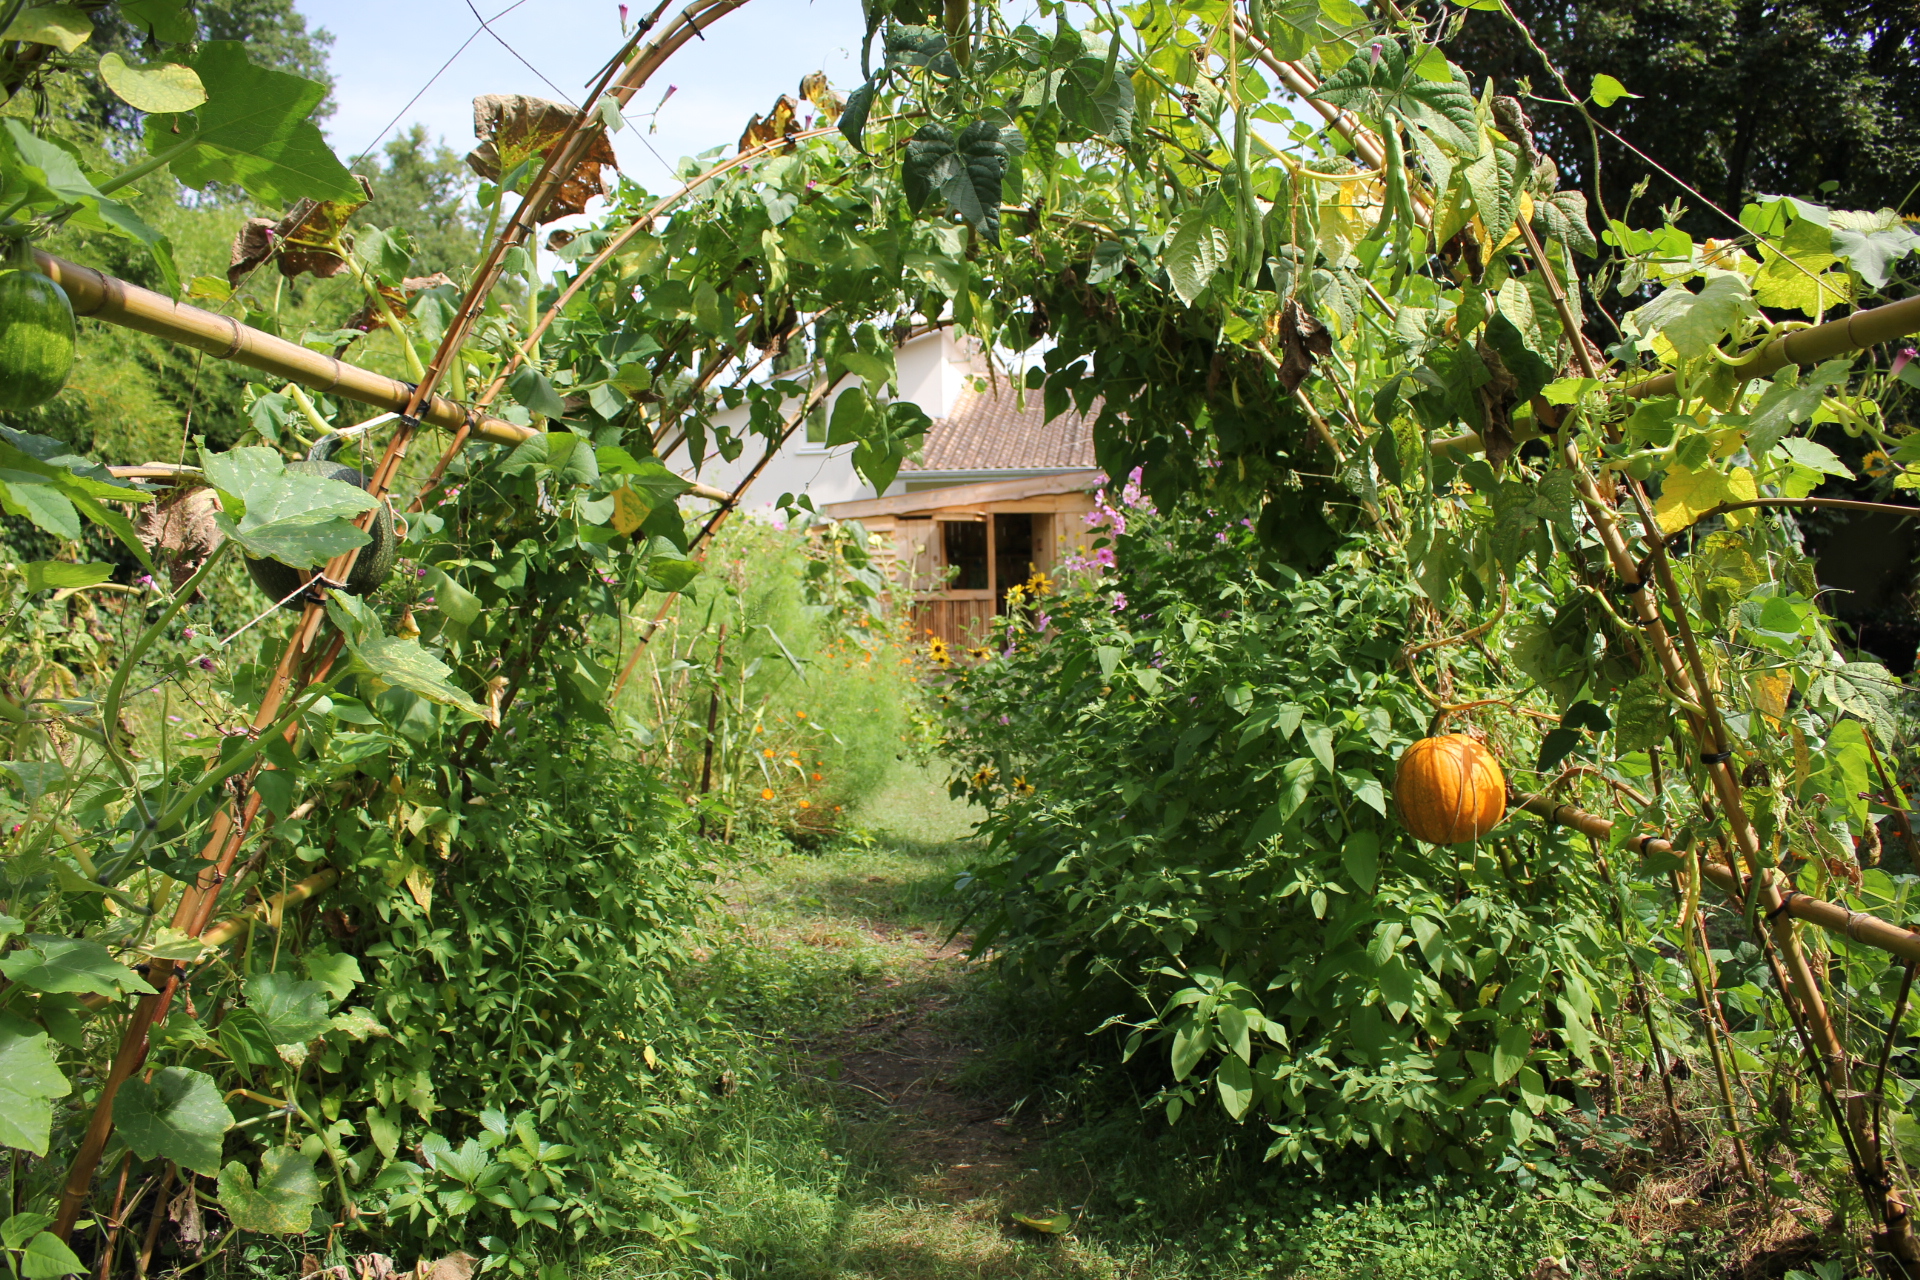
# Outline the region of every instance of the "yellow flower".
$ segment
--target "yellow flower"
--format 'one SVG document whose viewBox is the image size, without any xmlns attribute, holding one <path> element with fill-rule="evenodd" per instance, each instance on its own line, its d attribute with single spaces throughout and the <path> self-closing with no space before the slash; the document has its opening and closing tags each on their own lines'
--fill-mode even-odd
<svg viewBox="0 0 1920 1280">
<path fill-rule="evenodd" d="M 1879 478 L 1886 476 L 1893 468 L 1893 463 L 1887 454 L 1879 449 L 1868 452 L 1863 458 L 1861 465 L 1863 471 L 1870 477 Z"/>
<path fill-rule="evenodd" d="M 1013 784 L 1014 793 L 1024 796 L 1034 794 L 1035 788 L 1024 778 L 1024 774 L 1015 777 Z"/>
<path fill-rule="evenodd" d="M 946 664 L 950 659 L 950 654 L 948 646 L 944 640 L 936 636 L 930 639 L 928 647 L 928 656 L 937 663 Z"/>
<path fill-rule="evenodd" d="M 774 792 L 769 788 L 763 788 L 761 792 L 761 799 L 768 801 L 774 799 Z"/>
<path fill-rule="evenodd" d="M 1027 592 L 1036 597 L 1049 594 L 1053 588 L 1053 582 L 1042 570 L 1036 570 L 1025 585 Z"/>
<path fill-rule="evenodd" d="M 1006 601 L 1009 607 L 1016 607 L 1023 601 L 1026 591 L 1024 585 L 1015 585 L 1008 588 L 1006 595 Z"/>
</svg>

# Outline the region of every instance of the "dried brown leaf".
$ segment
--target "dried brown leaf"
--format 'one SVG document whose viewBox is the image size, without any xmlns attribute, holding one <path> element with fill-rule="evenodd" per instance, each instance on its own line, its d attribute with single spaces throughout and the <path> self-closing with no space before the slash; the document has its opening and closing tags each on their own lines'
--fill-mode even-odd
<svg viewBox="0 0 1920 1280">
<path fill-rule="evenodd" d="M 566 105 L 524 95 L 487 94 L 473 99 L 475 133 L 481 144 L 466 156 L 469 167 L 483 179 L 494 183 L 532 158 L 545 156 L 579 118 L 579 113 Z M 583 212 L 589 199 L 606 194 L 601 168 L 617 166 L 617 159 L 603 130 L 593 129 L 585 155 L 563 179 L 534 217 L 541 224 Z"/>
<path fill-rule="evenodd" d="M 846 99 L 831 88 L 829 81 L 823 72 L 816 71 L 803 77 L 799 85 L 799 95 L 816 107 L 822 124 L 829 125 L 835 123 L 845 106 Z"/>
<path fill-rule="evenodd" d="M 358 179 L 368 200 L 316 202 L 302 198 L 278 223 L 264 218 L 248 218 L 233 242 L 227 276 L 230 285 L 237 288 L 246 275 L 270 258 L 276 258 L 283 277 L 290 279 L 305 273 L 328 279 L 346 268 L 345 260 L 331 248 L 350 220 L 371 198 L 371 186 L 365 178 Z"/>
</svg>

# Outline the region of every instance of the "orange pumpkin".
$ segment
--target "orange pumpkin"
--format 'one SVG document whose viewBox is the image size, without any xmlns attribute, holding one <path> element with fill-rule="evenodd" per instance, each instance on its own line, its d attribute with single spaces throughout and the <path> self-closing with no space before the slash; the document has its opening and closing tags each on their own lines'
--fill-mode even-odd
<svg viewBox="0 0 1920 1280">
<path fill-rule="evenodd" d="M 1419 739 L 1404 751 L 1398 763 L 1394 791 L 1402 823 L 1417 839 L 1436 844 L 1455 844 L 1477 839 L 1493 829 L 1505 815 L 1506 787 L 1503 771 L 1493 754 L 1475 738 L 1456 734 Z"/>
</svg>

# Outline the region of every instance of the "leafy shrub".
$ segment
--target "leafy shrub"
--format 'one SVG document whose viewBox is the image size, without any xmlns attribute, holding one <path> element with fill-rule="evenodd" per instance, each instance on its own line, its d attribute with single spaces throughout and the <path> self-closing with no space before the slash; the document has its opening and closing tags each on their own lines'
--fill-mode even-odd
<svg viewBox="0 0 1920 1280">
<path fill-rule="evenodd" d="M 829 829 L 880 784 L 911 736 L 910 708 L 916 699 L 900 638 L 883 605 L 884 580 L 864 529 L 855 522 L 799 524 L 789 530 L 766 520 L 740 520 L 719 535 L 698 588 L 677 604 L 622 703 L 650 746 L 643 754 L 683 796 L 701 798 L 722 821 L 737 817 L 803 832 Z"/>
<path fill-rule="evenodd" d="M 950 669 L 944 695 L 963 789 L 986 806 L 990 853 L 971 873 L 980 948 L 996 947 L 1010 976 L 1077 1001 L 1090 1019 L 1128 1027 L 1125 1055 L 1152 1043 L 1166 1057 L 1161 1096 L 1171 1120 L 1213 1094 L 1231 1116 L 1271 1128 L 1271 1156 L 1318 1163 L 1328 1147 L 1375 1146 L 1398 1157 L 1432 1150 L 1460 1167 L 1484 1167 L 1497 1152 L 1551 1138 L 1551 1120 L 1574 1107 L 1577 1073 L 1599 1061 L 1594 1031 L 1613 1012 L 1613 948 L 1592 878 L 1553 870 L 1573 853 L 1554 842 L 1525 852 L 1511 839 L 1443 849 L 1418 847 L 1389 817 L 1387 787 L 1399 749 L 1423 733 L 1431 712 L 1396 665 L 1414 592 L 1402 577 L 1378 571 L 1380 548 L 1362 539 L 1341 551 L 1329 572 L 1309 579 L 1263 559 L 1249 528 L 1190 511 L 1164 516 L 1126 505 L 1106 510 L 1119 567 L 1111 577 L 1084 577 L 998 622 L 990 658 Z"/>
</svg>

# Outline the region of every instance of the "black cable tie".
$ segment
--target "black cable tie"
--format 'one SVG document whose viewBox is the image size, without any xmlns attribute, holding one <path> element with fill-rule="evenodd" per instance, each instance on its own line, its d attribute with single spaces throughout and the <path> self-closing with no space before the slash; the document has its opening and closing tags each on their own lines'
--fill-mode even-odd
<svg viewBox="0 0 1920 1280">
<path fill-rule="evenodd" d="M 1791 901 L 1797 896 L 1807 896 L 1792 888 L 1787 888 L 1782 890 L 1781 904 L 1765 916 L 1769 924 L 1774 923 L 1780 915 L 1789 911 Z"/>
<path fill-rule="evenodd" d="M 1646 586 L 1646 580 L 1642 579 L 1631 583 L 1625 583 L 1621 585 L 1620 590 L 1621 594 L 1630 595 L 1637 593 Z"/>
<path fill-rule="evenodd" d="M 1639 856 L 1644 857 L 1648 856 L 1648 846 L 1652 841 L 1662 838 L 1652 834 L 1644 835 L 1638 839 L 1638 852 Z"/>
<path fill-rule="evenodd" d="M 1732 750 L 1723 750 L 1721 751 L 1701 754 L 1700 762 L 1708 766 L 1728 763 L 1732 759 Z"/>
</svg>

